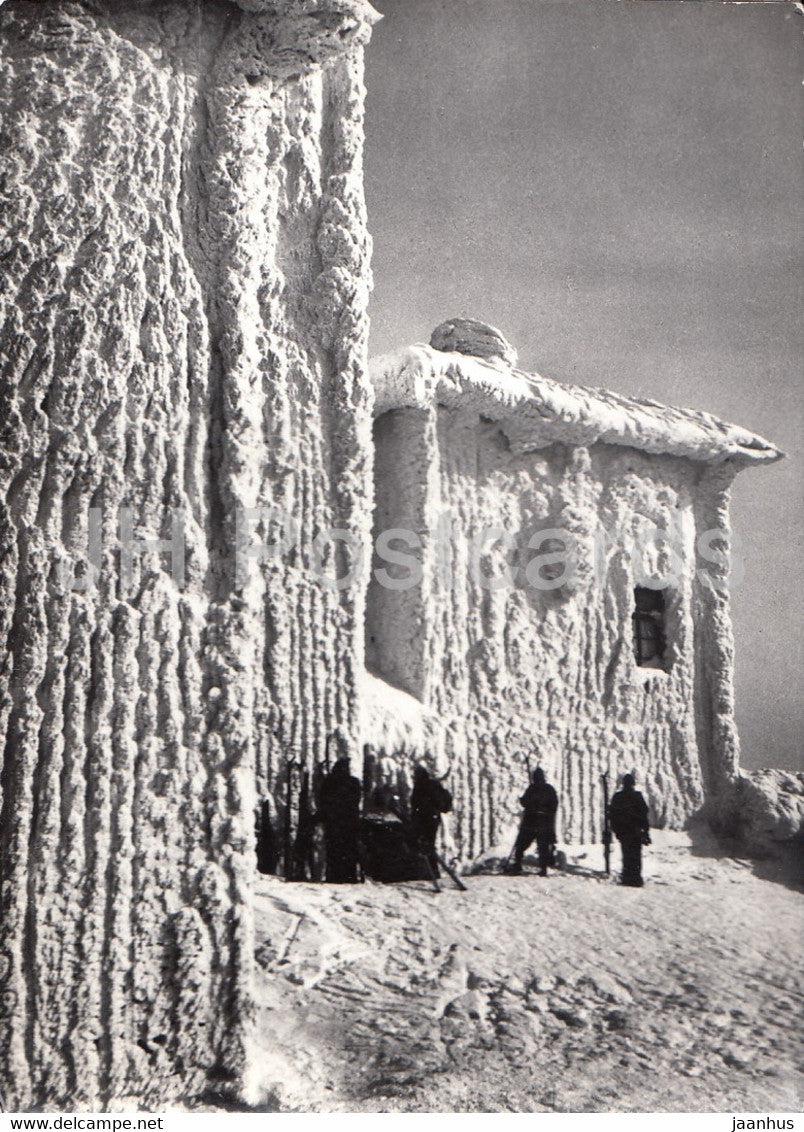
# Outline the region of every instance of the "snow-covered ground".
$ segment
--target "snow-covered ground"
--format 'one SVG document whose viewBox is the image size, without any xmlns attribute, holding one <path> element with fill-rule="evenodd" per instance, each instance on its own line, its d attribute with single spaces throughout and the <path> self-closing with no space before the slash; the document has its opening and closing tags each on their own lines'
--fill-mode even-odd
<svg viewBox="0 0 804 1132">
<path fill-rule="evenodd" d="M 599 846 L 570 848 L 567 869 L 547 877 L 482 875 L 465 878 L 469 891 L 461 894 L 446 879 L 439 894 L 425 883 L 336 887 L 260 879 L 257 897 L 258 1020 L 260 1045 L 252 1088 L 252 1102 L 285 1111 L 799 1111 L 801 1104 L 801 1008 L 804 997 L 799 959 L 804 918 L 804 896 L 796 884 L 760 875 L 762 868 L 726 855 L 707 837 L 656 832 L 646 859 L 644 890 L 623 888 L 602 876 Z"/>
</svg>

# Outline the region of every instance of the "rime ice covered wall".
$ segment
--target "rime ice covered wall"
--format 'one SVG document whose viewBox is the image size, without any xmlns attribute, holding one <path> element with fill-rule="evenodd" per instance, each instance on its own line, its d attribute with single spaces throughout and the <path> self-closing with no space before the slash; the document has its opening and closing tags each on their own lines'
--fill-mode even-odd
<svg viewBox="0 0 804 1132">
<path fill-rule="evenodd" d="M 248 1039 L 255 784 L 275 776 L 288 751 L 321 752 L 324 733 L 338 725 L 348 742 L 355 739 L 354 673 L 362 664 L 360 596 L 319 584 L 310 576 L 310 543 L 322 527 L 363 528 L 370 424 L 365 359 L 368 253 L 362 193 L 362 45 L 368 37 L 370 9 L 358 1 L 233 5 L 219 0 L 88 4 L 10 0 L 0 8 L 3 263 L 0 302 L 0 723 L 2 750 L 2 1091 L 5 1105 L 95 1104 L 132 1094 L 149 1104 L 197 1086 L 211 1069 L 219 1079 L 238 1077 Z M 235 570 L 237 509 L 270 507 L 291 513 L 299 535 L 290 553 Z M 138 556 L 130 589 L 120 584 L 119 508 L 130 508 L 136 539 L 171 539 L 174 510 L 184 515 L 186 576 L 180 585 L 165 554 Z M 97 577 L 85 569 L 92 508 L 102 518 L 102 557 Z M 320 568 L 331 573 L 340 567 L 325 554 Z M 267 523 L 251 514 L 256 536 Z"/>
<path fill-rule="evenodd" d="M 561 793 L 560 836 L 571 842 L 598 836 L 603 804 L 601 773 L 636 770 L 656 825 L 679 827 L 706 802 L 716 802 L 738 772 L 739 750 L 733 712 L 733 650 L 727 597 L 706 580 L 721 580 L 729 565 L 726 555 L 716 564 L 695 556 L 698 536 L 714 527 L 728 535 L 728 492 L 734 474 L 749 462 L 780 456 L 767 442 L 701 414 L 621 398 L 607 391 L 575 388 L 493 363 L 417 346 L 373 363 L 378 443 L 385 441 L 393 459 L 378 450 L 375 466 L 378 484 L 376 521 L 387 520 L 389 499 L 401 521 L 412 511 L 406 497 L 419 499 L 417 532 L 423 540 L 424 585 L 408 591 L 419 607 L 385 605 L 389 638 L 404 640 L 405 626 L 416 616 L 425 636 L 420 719 L 410 741 L 415 753 L 429 749 L 441 771 L 448 765 L 455 802 L 451 833 L 457 850 L 466 859 L 489 847 L 519 818 L 519 798 L 527 781 L 526 759 L 542 765 Z M 634 589 L 643 573 L 666 580 L 667 671 L 636 666 L 633 648 Z M 527 544 L 550 530 L 569 532 L 580 550 L 575 584 L 561 584 L 559 561 L 553 564 L 556 588 L 538 588 L 526 575 L 536 556 L 565 549 L 560 541 Z M 496 529 L 509 535 L 508 547 L 494 534 L 472 554 L 472 539 Z M 512 584 L 483 586 L 479 577 L 500 578 L 507 567 L 515 571 Z M 674 554 L 649 534 L 666 531 Z M 379 674 L 394 683 L 403 662 Z M 407 429 L 405 445 L 383 435 Z M 377 717 L 366 726 L 380 733 L 383 721 Z"/>
<path fill-rule="evenodd" d="M 432 648 L 434 707 L 445 726 L 445 753 L 453 766 L 452 781 L 458 796 L 454 821 L 458 840 L 472 855 L 495 841 L 500 821 L 514 820 L 527 777 L 526 758 L 542 765 L 560 793 L 560 836 L 569 841 L 587 841 L 597 834 L 602 808 L 601 772 L 615 774 L 636 768 L 656 823 L 678 827 L 703 799 L 694 714 L 695 653 L 691 601 L 694 530 L 691 513 L 697 470 L 688 462 L 613 446 L 553 446 L 535 453 L 514 453 L 497 423 L 478 421 L 476 413 L 439 410 L 440 506 L 454 515 L 456 551 L 452 584 L 437 591 Z M 601 527 L 629 536 L 647 526 L 676 529 L 685 560 L 678 585 L 668 591 L 669 672 L 636 667 L 633 652 L 633 568 L 623 549 L 601 550 L 599 580 L 589 560 L 580 559 L 581 585 L 575 590 L 539 590 L 523 574 L 537 551 L 526 549 L 531 537 L 549 529 L 571 531 L 586 557 L 596 531 Z M 495 526 L 508 531 L 516 543 L 507 561 L 519 567 L 513 587 L 483 588 L 471 568 L 467 546 L 472 537 Z M 479 557 L 479 571 L 499 577 L 507 564 L 499 543 Z M 563 548 L 557 539 L 538 548 L 542 554 Z"/>
</svg>

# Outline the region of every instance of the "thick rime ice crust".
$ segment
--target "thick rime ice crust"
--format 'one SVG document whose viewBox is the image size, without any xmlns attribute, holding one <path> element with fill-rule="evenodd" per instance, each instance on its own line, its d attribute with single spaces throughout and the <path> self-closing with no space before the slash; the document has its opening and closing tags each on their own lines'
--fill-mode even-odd
<svg viewBox="0 0 804 1132">
<path fill-rule="evenodd" d="M 394 724 L 381 712 L 375 691 L 366 736 L 381 745 L 383 736 L 407 730 L 410 753 L 430 749 L 441 769 L 450 768 L 455 804 L 448 835 L 461 858 L 477 855 L 517 819 L 527 764 L 540 762 L 561 793 L 560 837 L 571 842 L 598 837 L 603 801 L 600 774 L 636 769 L 656 824 L 676 828 L 726 788 L 739 768 L 733 709 L 733 650 L 727 596 L 709 583 L 722 575 L 723 563 L 699 577 L 695 540 L 712 527 L 728 533 L 728 493 L 734 473 L 748 463 L 780 455 L 767 443 L 708 416 L 618 397 L 605 391 L 571 388 L 462 355 L 417 346 L 371 363 L 375 395 L 375 491 L 380 524 L 423 532 L 419 588 L 389 595 L 370 587 L 367 629 L 376 642 L 373 671 L 422 701 L 419 715 L 393 707 Z M 643 564 L 652 572 L 675 578 L 667 592 L 667 671 L 639 668 L 633 654 L 635 563 L 622 539 L 650 529 L 668 532 L 679 558 L 671 562 L 662 552 Z M 523 578 L 530 540 L 549 527 L 569 533 L 580 548 L 576 581 L 545 592 Z M 468 559 L 468 539 L 499 527 L 514 539 L 508 551 L 491 539 L 482 569 L 495 578 L 513 563 L 520 570 L 513 583 L 494 589 L 481 587 Z M 440 547 L 446 515 L 457 538 L 448 576 L 443 573 Z M 603 528 L 614 538 L 593 560 L 594 541 Z"/>
<path fill-rule="evenodd" d="M 129 1094 L 150 1107 L 195 1085 L 210 1070 L 235 1083 L 244 1063 L 253 952 L 250 902 L 255 784 L 277 774 L 289 750 L 323 756 L 324 735 L 336 726 L 356 744 L 357 710 L 352 689 L 363 629 L 354 594 L 322 589 L 299 561 L 257 563 L 241 585 L 233 575 L 235 509 L 274 505 L 294 514 L 304 531 L 362 525 L 367 505 L 369 393 L 364 368 L 369 280 L 361 164 L 365 5 L 285 3 L 234 14 L 232 5 L 178 1 L 168 4 L 9 2 L 0 11 L 4 255 L 0 307 L 0 731 L 6 738 L 3 762 L 0 1058 L 4 1106 L 23 1109 L 37 1103 L 98 1106 Z M 185 513 L 186 586 L 176 586 L 166 556 L 148 555 L 127 594 L 119 589 L 116 516 L 121 505 L 132 508 L 137 539 L 171 538 L 171 509 Z M 104 561 L 98 582 L 82 592 L 58 566 L 86 557 L 89 508 L 102 510 Z"/>
<path fill-rule="evenodd" d="M 804 834 L 804 773 L 766 768 L 739 776 L 719 800 L 720 804 L 714 816 L 716 825 L 726 834 L 738 837 L 750 852 L 763 856 L 775 856 L 785 845 L 801 851 Z"/>
<path fill-rule="evenodd" d="M 395 407 L 422 407 L 434 402 L 445 407 L 464 406 L 501 422 L 512 446 L 526 452 L 558 443 L 587 445 L 596 442 L 627 445 L 650 453 L 674 455 L 714 464 L 726 460 L 742 463 L 769 462 L 781 458 L 782 453 L 770 443 L 740 427 L 723 422 L 708 413 L 663 405 L 646 399 L 629 398 L 604 389 L 575 386 L 466 355 L 474 351 L 447 353 L 444 348 L 417 344 L 402 351 L 372 359 L 371 367 L 375 396 L 375 416 Z M 442 341 L 441 326 L 434 332 Z"/>
</svg>

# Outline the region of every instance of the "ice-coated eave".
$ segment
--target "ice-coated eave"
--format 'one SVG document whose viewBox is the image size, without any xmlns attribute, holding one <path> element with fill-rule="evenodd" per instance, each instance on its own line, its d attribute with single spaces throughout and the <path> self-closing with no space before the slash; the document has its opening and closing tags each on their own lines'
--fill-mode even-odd
<svg viewBox="0 0 804 1132">
<path fill-rule="evenodd" d="M 229 0 L 236 6 L 247 12 L 256 13 L 266 13 L 283 17 L 311 17 L 323 20 L 334 18 L 333 14 L 349 15 L 370 26 L 382 19 L 382 14 L 375 10 L 367 0 Z M 154 0 L 133 0 L 143 5 L 151 4 Z M 0 0 L 1 5 L 5 0 Z"/>
<path fill-rule="evenodd" d="M 706 463 L 733 462 L 739 466 L 777 461 L 785 454 L 760 437 L 701 411 L 666 406 L 652 400 L 625 397 L 607 390 L 570 385 L 463 354 L 443 352 L 419 343 L 397 353 L 379 356 L 369 363 L 374 393 L 374 416 L 399 407 L 425 407 L 433 403 L 450 408 L 471 408 L 490 419 L 501 421 L 512 447 L 520 451 L 534 450 L 558 442 L 587 445 L 598 442 L 631 446 L 649 453 L 679 456 Z"/>
<path fill-rule="evenodd" d="M 373 26 L 383 17 L 367 0 L 228 0 L 229 4 L 254 18 L 256 23 L 253 29 L 254 62 L 260 59 L 272 77 L 297 76 L 368 43 Z M 130 4 L 145 7 L 155 6 L 154 0 L 129 0 Z M 93 11 L 96 5 L 95 0 L 78 0 Z M 259 67 L 252 80 L 260 74 Z M 210 6 L 214 0 L 205 0 Z"/>
</svg>

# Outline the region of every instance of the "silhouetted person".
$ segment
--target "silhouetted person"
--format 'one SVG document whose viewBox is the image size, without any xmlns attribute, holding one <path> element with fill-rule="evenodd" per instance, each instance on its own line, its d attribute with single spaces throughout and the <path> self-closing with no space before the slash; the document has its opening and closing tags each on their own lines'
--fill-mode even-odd
<svg viewBox="0 0 804 1132">
<path fill-rule="evenodd" d="M 324 824 L 326 864 L 326 881 L 330 883 L 357 883 L 357 875 L 361 788 L 359 780 L 349 774 L 349 758 L 343 757 L 338 759 L 321 784 L 318 819 Z"/>
<path fill-rule="evenodd" d="M 271 819 L 271 803 L 266 799 L 261 803 L 255 824 L 257 864 L 258 871 L 263 874 L 276 874 L 278 861 L 278 851 L 276 838 Z"/>
<path fill-rule="evenodd" d="M 547 783 L 543 770 L 538 766 L 533 773 L 531 782 L 519 801 L 524 811 L 514 849 L 514 862 L 509 871 L 519 874 L 522 870 L 522 862 L 525 850 L 536 840 L 538 853 L 539 874 L 546 877 L 548 865 L 552 863 L 556 836 L 555 821 L 558 804 L 558 797 L 554 788 Z"/>
<path fill-rule="evenodd" d="M 610 823 L 613 832 L 620 842 L 622 853 L 622 863 L 621 884 L 629 886 L 643 886 L 643 880 L 641 872 L 642 860 L 642 846 L 650 843 L 648 807 L 642 794 L 635 789 L 635 777 L 630 774 L 625 774 L 622 779 L 622 788 L 613 795 L 609 808 Z"/>
<path fill-rule="evenodd" d="M 450 812 L 452 805 L 452 794 L 424 768 L 420 765 L 414 769 L 414 783 L 411 795 L 411 832 L 425 854 L 435 877 L 439 876 L 438 862 L 435 844 L 437 835 L 442 819 L 442 814 Z"/>
</svg>

